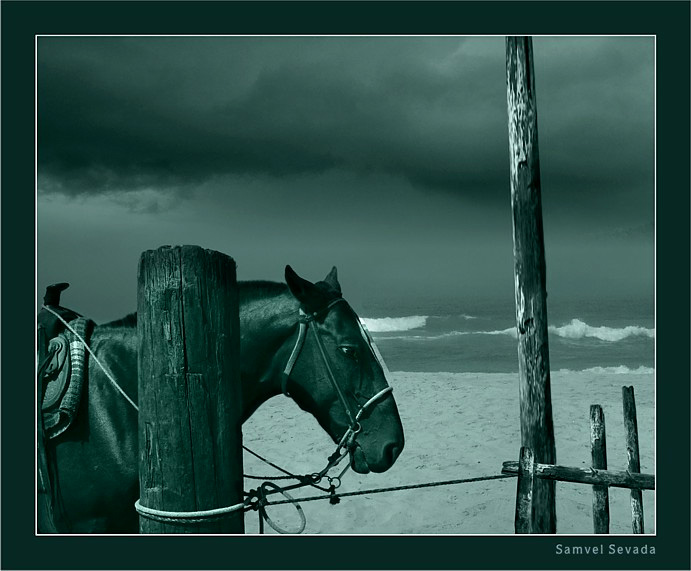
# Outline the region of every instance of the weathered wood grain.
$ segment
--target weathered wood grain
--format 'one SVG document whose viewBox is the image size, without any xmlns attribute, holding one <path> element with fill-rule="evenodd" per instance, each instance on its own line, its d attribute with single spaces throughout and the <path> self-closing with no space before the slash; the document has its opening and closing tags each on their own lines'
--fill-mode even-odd
<svg viewBox="0 0 691 571">
<path fill-rule="evenodd" d="M 627 465 L 630 472 L 635 473 L 640 472 L 640 460 L 635 399 L 633 386 L 625 387 L 622 387 L 624 421 L 626 438 Z M 631 496 L 632 524 L 633 533 L 640 534 L 644 533 L 644 522 L 643 513 L 642 492 L 639 490 L 631 489 Z"/>
<path fill-rule="evenodd" d="M 528 37 L 506 37 L 507 99 L 509 134 L 511 199 L 513 219 L 513 240 L 516 319 L 518 338 L 520 411 L 522 445 L 531 448 L 537 462 L 554 463 L 556 459 L 551 399 L 543 228 L 542 218 L 536 99 L 532 52 L 532 39 Z M 552 481 L 536 481 L 533 500 L 533 531 L 537 533 L 556 533 L 555 487 Z"/>
<path fill-rule="evenodd" d="M 596 469 L 607 469 L 606 439 L 605 420 L 604 413 L 600 405 L 591 405 L 590 410 L 590 425 L 591 455 L 592 467 Z M 592 504 L 594 533 L 599 534 L 608 534 L 610 518 L 609 513 L 609 495 L 607 486 L 599 485 L 593 486 L 593 500 Z"/>
<path fill-rule="evenodd" d="M 518 465 L 517 494 L 516 503 L 515 526 L 515 533 L 520 534 L 528 534 L 532 532 L 532 508 L 534 484 L 534 457 L 532 452 L 529 448 L 521 447 Z"/>
<path fill-rule="evenodd" d="M 535 463 L 535 478 L 597 485 L 604 485 L 608 486 L 643 490 L 644 489 L 651 490 L 655 489 L 655 476 L 650 474 L 632 473 L 625 471 L 588 469 Z M 519 474 L 519 463 L 515 461 L 503 462 L 502 473 L 509 474 Z"/>
<path fill-rule="evenodd" d="M 139 264 L 138 283 L 140 489 L 141 504 L 154 509 L 172 511 L 198 511 L 233 505 L 243 501 L 242 461 L 239 323 L 235 262 L 224 254 L 192 246 L 161 248 L 143 253 Z M 243 512 L 239 511 L 216 521 L 200 523 L 163 523 L 140 516 L 140 533 L 244 533 Z"/>
</svg>

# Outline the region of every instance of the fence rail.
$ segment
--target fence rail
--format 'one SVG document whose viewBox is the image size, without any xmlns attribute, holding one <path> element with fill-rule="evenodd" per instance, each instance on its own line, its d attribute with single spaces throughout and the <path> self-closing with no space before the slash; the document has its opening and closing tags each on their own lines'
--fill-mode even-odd
<svg viewBox="0 0 691 571">
<path fill-rule="evenodd" d="M 538 463 L 534 463 L 534 477 L 544 479 L 613 487 L 627 488 L 637 490 L 655 490 L 655 479 L 654 475 L 613 470 L 600 470 L 592 468 L 587 469 Z M 519 474 L 519 461 L 509 461 L 503 463 L 502 474 Z"/>
</svg>

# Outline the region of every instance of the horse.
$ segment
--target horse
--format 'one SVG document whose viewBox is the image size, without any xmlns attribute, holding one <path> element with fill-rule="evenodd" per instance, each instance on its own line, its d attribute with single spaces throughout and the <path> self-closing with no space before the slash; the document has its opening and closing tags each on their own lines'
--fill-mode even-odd
<svg viewBox="0 0 691 571">
<path fill-rule="evenodd" d="M 347 434 L 354 439 L 348 449 L 350 466 L 356 473 L 383 472 L 392 466 L 404 448 L 404 435 L 397 407 L 383 369 L 354 310 L 343 298 L 335 266 L 323 280 L 313 283 L 299 276 L 290 266 L 285 266 L 285 283 L 262 281 L 238 282 L 241 364 L 242 422 L 251 416 L 263 402 L 282 393 L 290 396 L 300 408 L 312 415 L 336 444 Z M 61 533 L 138 533 L 139 520 L 134 505 L 139 496 L 138 467 L 138 412 L 115 388 L 99 365 L 89 358 L 84 392 L 72 427 L 48 442 L 48 454 L 51 459 L 57 531 Z M 135 313 L 118 320 L 94 327 L 89 344 L 92 350 L 124 392 L 135 404 L 137 400 L 137 330 Z M 308 326 L 315 335 L 304 334 Z"/>
</svg>

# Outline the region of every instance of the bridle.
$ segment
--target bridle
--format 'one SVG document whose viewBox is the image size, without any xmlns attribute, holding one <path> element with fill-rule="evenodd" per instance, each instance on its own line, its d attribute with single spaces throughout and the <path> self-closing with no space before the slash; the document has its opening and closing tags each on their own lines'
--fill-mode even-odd
<svg viewBox="0 0 691 571">
<path fill-rule="evenodd" d="M 286 396 L 290 396 L 288 389 L 288 381 L 306 340 L 308 329 L 312 331 L 317 346 L 327 373 L 327 376 L 344 408 L 349 421 L 349 425 L 345 433 L 339 442 L 336 453 L 345 452 L 354 446 L 356 436 L 361 430 L 360 419 L 366 410 L 386 395 L 392 392 L 393 387 L 387 386 L 370 398 L 354 413 L 345 395 L 334 374 L 318 328 L 314 324 L 312 328 L 307 327 L 317 318 L 322 315 L 326 316 L 332 307 L 339 303 L 348 303 L 340 297 L 330 302 L 324 309 L 311 313 L 307 313 L 300 308 L 298 317 L 299 329 L 296 342 L 283 372 L 281 385 L 282 391 Z M 377 363 L 381 364 L 378 356 L 372 345 L 373 341 L 358 320 L 359 330 Z M 385 373 L 384 366 L 381 370 Z"/>
</svg>

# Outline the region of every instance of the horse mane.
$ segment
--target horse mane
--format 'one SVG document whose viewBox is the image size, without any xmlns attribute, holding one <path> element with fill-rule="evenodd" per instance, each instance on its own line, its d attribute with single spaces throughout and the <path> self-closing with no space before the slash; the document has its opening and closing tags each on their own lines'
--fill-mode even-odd
<svg viewBox="0 0 691 571">
<path fill-rule="evenodd" d="M 134 312 L 120 319 L 115 320 L 101 325 L 101 327 L 113 328 L 128 327 L 136 327 L 137 323 L 137 314 L 138 313 Z"/>
<path fill-rule="evenodd" d="M 254 281 L 244 281 L 238 282 L 238 291 L 240 302 L 249 302 L 267 297 L 279 295 L 288 292 L 287 284 L 283 283 L 259 280 Z M 102 324 L 100 327 L 111 328 L 133 328 L 137 326 L 137 313 L 133 312 L 122 318 Z"/>
<path fill-rule="evenodd" d="M 268 296 L 276 296 L 287 292 L 289 287 L 284 283 L 260 280 L 256 280 L 254 281 L 244 281 L 238 282 L 238 292 L 241 301 L 250 301 L 267 297 Z"/>
</svg>

